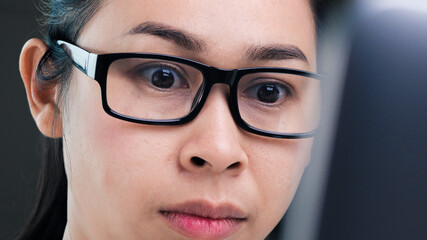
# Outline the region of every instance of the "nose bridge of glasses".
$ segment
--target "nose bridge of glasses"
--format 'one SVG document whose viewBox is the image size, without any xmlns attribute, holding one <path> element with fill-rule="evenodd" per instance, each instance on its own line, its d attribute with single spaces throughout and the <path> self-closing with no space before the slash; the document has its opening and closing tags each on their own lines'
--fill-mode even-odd
<svg viewBox="0 0 427 240">
<path fill-rule="evenodd" d="M 209 76 L 209 80 L 212 84 L 221 83 L 229 85 L 231 87 L 234 83 L 236 77 L 237 71 L 236 69 L 232 70 L 226 69 L 221 69 L 213 67 L 211 67 L 208 76 Z"/>
</svg>

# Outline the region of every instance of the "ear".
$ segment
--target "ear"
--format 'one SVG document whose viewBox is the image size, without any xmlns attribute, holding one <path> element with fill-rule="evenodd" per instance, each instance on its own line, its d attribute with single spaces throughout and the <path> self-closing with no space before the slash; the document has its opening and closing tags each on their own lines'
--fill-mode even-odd
<svg viewBox="0 0 427 240">
<path fill-rule="evenodd" d="M 62 137 L 62 124 L 59 109 L 56 100 L 56 86 L 53 84 L 47 84 L 45 85 L 37 83 L 37 75 L 36 73 L 39 62 L 48 49 L 45 43 L 39 39 L 29 39 L 24 46 L 21 52 L 19 64 L 20 73 L 25 86 L 28 101 L 31 113 L 38 127 L 42 134 L 48 137 L 55 138 Z"/>
</svg>

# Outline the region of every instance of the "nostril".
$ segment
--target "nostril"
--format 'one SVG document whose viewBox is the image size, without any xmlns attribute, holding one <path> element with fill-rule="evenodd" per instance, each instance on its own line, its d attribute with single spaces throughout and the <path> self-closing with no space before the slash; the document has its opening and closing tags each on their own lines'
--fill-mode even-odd
<svg viewBox="0 0 427 240">
<path fill-rule="evenodd" d="M 191 160 L 192 163 L 197 166 L 200 167 L 204 166 L 205 162 L 206 161 L 198 157 L 192 157 Z"/>
<path fill-rule="evenodd" d="M 227 167 L 228 169 L 232 169 L 237 168 L 240 166 L 240 162 L 236 162 Z"/>
</svg>

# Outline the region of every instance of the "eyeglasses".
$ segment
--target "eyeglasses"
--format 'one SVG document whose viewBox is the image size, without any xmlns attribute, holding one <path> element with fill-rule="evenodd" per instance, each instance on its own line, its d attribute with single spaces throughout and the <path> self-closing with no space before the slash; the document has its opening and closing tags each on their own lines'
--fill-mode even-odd
<svg viewBox="0 0 427 240">
<path fill-rule="evenodd" d="M 228 70 L 220 69 L 187 59 L 159 54 L 131 53 L 94 54 L 72 44 L 60 40 L 56 43 L 62 47 L 71 59 L 76 67 L 88 76 L 98 82 L 101 88 L 102 102 L 105 112 L 114 117 L 127 121 L 144 124 L 159 125 L 176 125 L 186 123 L 194 119 L 201 110 L 213 85 L 217 83 L 227 84 L 230 88 L 229 107 L 234 120 L 239 127 L 249 132 L 264 136 L 279 138 L 301 138 L 312 137 L 319 123 L 320 115 L 320 75 L 304 71 L 285 68 L 251 68 Z"/>
</svg>

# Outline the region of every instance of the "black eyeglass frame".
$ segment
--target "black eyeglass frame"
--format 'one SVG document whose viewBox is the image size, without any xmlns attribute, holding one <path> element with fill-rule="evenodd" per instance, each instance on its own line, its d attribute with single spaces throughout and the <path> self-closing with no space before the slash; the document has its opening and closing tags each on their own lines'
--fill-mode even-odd
<svg viewBox="0 0 427 240">
<path fill-rule="evenodd" d="M 255 134 L 268 137 L 294 139 L 306 138 L 314 136 L 317 128 L 309 132 L 303 133 L 293 133 L 285 134 L 267 131 L 256 128 L 246 123 L 241 117 L 238 106 L 237 93 L 237 88 L 239 80 L 244 76 L 248 74 L 267 72 L 274 73 L 284 73 L 313 78 L 319 80 L 325 79 L 322 75 L 306 71 L 286 68 L 261 67 L 253 68 L 231 69 L 221 69 L 188 59 L 168 55 L 147 53 L 120 53 L 98 54 L 92 53 L 73 44 L 60 40 L 55 42 L 60 46 L 65 46 L 64 50 L 72 61 L 75 66 L 88 76 L 98 82 L 101 89 L 102 103 L 104 111 L 108 114 L 116 118 L 127 121 L 136 123 L 154 125 L 179 125 L 187 123 L 194 119 L 201 110 L 213 85 L 217 83 L 227 84 L 230 88 L 230 92 L 229 105 L 232 116 L 237 125 L 244 130 Z M 202 73 L 203 79 L 203 92 L 200 99 L 189 114 L 181 118 L 166 120 L 149 120 L 136 118 L 120 114 L 109 107 L 107 99 L 107 75 L 109 67 L 114 61 L 127 58 L 145 58 L 171 61 L 188 65 L 197 69 Z"/>
</svg>

